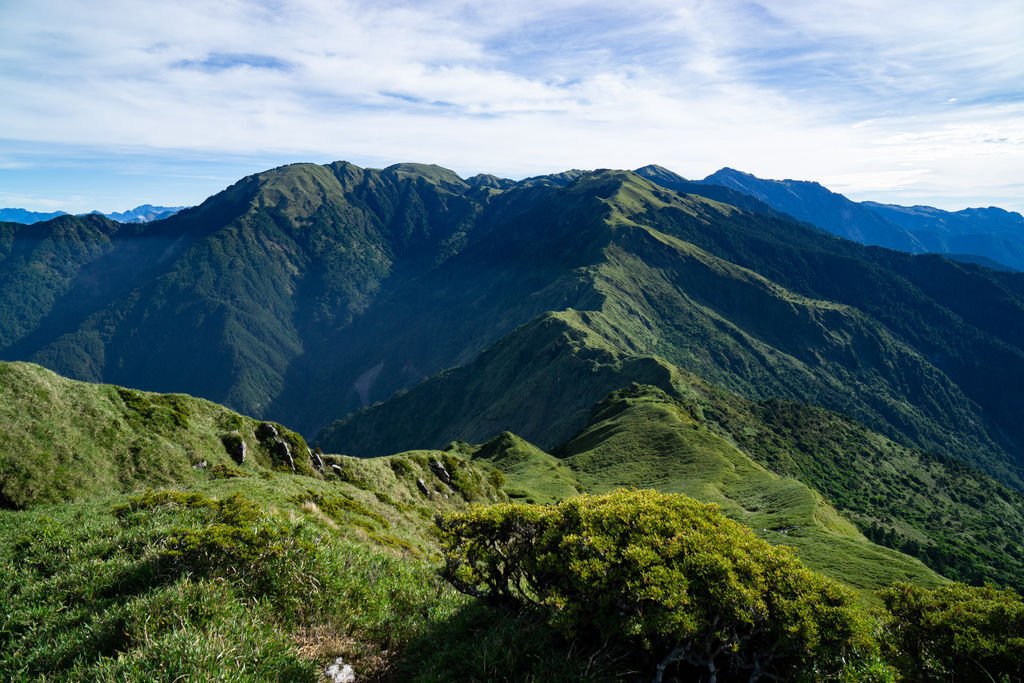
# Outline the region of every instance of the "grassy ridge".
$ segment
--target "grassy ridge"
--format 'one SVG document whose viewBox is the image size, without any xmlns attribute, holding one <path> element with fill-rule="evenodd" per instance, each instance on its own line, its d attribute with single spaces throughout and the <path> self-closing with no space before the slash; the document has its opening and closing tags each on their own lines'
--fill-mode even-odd
<svg viewBox="0 0 1024 683">
<path fill-rule="evenodd" d="M 486 461 L 503 473 L 506 479 L 504 490 L 510 498 L 533 504 L 548 504 L 558 502 L 581 492 L 581 485 L 575 473 L 561 460 L 552 456 L 525 440 L 509 432 L 504 432 L 476 449 L 463 444 L 456 444 L 452 450 L 468 452 L 474 461 Z"/>
<path fill-rule="evenodd" d="M 789 253 L 785 274 L 745 255 L 757 247 L 781 252 L 787 239 L 794 250 L 813 249 L 820 265 L 834 258 L 843 278 L 856 253 L 824 252 L 823 236 L 788 226 L 775 237 L 759 223 L 781 219 L 753 216 L 711 200 L 668 192 L 627 173 L 605 172 L 586 175 L 558 193 L 588 225 L 597 204 L 603 226 L 588 229 L 573 271 L 572 298 L 560 312 L 545 313 L 505 335 L 478 356 L 392 400 L 332 425 L 317 437 L 330 448 L 361 454 L 377 454 L 420 445 L 439 447 L 454 438 L 480 442 L 505 429 L 549 449 L 568 438 L 581 425 L 581 412 L 612 390 L 629 384 L 628 369 L 647 361 L 681 368 L 750 399 L 783 398 L 839 411 L 900 442 L 955 457 L 984 468 L 1013 486 L 1019 483 L 1016 463 L 1007 451 L 1009 430 L 991 430 L 991 412 L 972 394 L 973 378 L 955 373 L 947 361 L 961 352 L 932 354 L 922 347 L 922 332 L 882 317 L 875 299 L 846 300 L 815 271 L 810 281 L 792 275 L 808 265 Z M 921 289 L 865 260 L 865 286 L 907 291 L 907 320 L 916 320 L 941 338 L 953 335 L 952 307 L 983 336 L 1004 355 L 1015 353 L 987 322 L 962 310 L 944 291 Z M 555 269 L 566 259 L 557 222 L 542 236 L 529 231 L 481 235 L 478 242 L 451 261 L 453 267 L 471 254 L 484 264 L 491 249 L 517 255 L 524 245 L 511 240 L 551 239 L 553 251 L 544 257 Z M 994 295 L 1010 321 L 1023 311 L 1006 282 L 973 282 L 971 273 L 957 273 L 966 286 Z M 594 371 L 563 385 L 563 366 L 587 354 Z M 556 346 L 536 331 L 557 322 L 568 327 L 573 342 Z M 426 302 L 400 319 L 419 330 L 419 321 L 434 314 Z M 539 425 L 533 411 L 538 404 L 567 406 Z M 467 300 L 456 307 L 465 325 L 477 314 Z M 423 293 L 440 291 L 429 273 L 418 285 Z M 400 414 L 431 413 L 426 424 L 401 419 Z M 382 375 L 390 363 L 388 343 L 377 360 Z M 663 376 L 654 381 L 637 376 L 634 380 L 669 388 Z M 460 336 L 438 330 L 443 346 Z M 608 367 L 615 367 L 618 387 L 607 382 Z M 914 279 L 927 281 L 942 274 L 917 272 Z M 403 330 L 395 328 L 384 339 L 402 338 Z M 365 368 L 377 368 L 367 356 Z M 745 258 L 732 260 L 734 249 Z M 551 358 L 557 352 L 571 358 Z"/>
<path fill-rule="evenodd" d="M 796 479 L 783 478 L 761 466 L 732 443 L 688 415 L 664 392 L 646 386 L 618 392 L 595 408 L 590 425 L 556 452 L 575 473 L 586 491 L 600 493 L 630 486 L 688 495 L 702 501 L 717 503 L 727 515 L 754 529 L 756 533 L 773 544 L 792 545 L 807 565 L 861 589 L 873 590 L 901 579 L 925 585 L 938 583 L 941 579 L 921 564 L 896 552 L 874 545 L 814 491 Z"/>
<path fill-rule="evenodd" d="M 245 442 L 247 454 L 243 468 L 290 468 L 256 432 L 261 423 L 207 401 L 184 395 L 159 395 L 108 385 L 96 385 L 69 380 L 38 366 L 22 363 L 0 363 L 0 421 L 4 426 L 0 436 L 0 501 L 4 506 L 20 508 L 44 502 L 80 500 L 114 492 L 165 484 L 193 484 L 206 478 L 206 469 L 233 468 L 237 465 L 225 445 L 225 436 Z M 305 441 L 299 435 L 276 424 L 275 428 L 289 448 L 298 472 L 315 477 Z"/>
<path fill-rule="evenodd" d="M 542 679 L 587 680 L 592 661 L 572 654 L 554 633 L 528 620 L 493 614 L 450 589 L 436 574 L 433 520 L 437 513 L 505 499 L 498 470 L 486 462 L 453 452 L 417 451 L 372 460 L 326 455 L 324 472 L 293 473 L 260 444 L 250 444 L 244 464 L 232 462 L 220 437 L 226 425 L 248 441 L 264 425 L 207 402 L 180 395 L 165 396 L 65 380 L 40 367 L 2 363 L 6 435 L 2 448 L 5 497 L 29 509 L 0 512 L 0 679 L 68 678 L 74 680 L 179 680 L 183 677 L 213 679 L 316 681 L 337 656 L 356 668 L 360 679 L 435 680 L 457 671 L 477 680 L 492 678 L 510 662 Z M 52 467 L 69 481 L 46 481 L 46 471 Z M 457 644 L 470 632 L 478 634 L 470 646 Z M 191 467 L 196 457 L 208 460 L 205 469 Z M 437 648 L 438 638 L 453 640 L 451 647 Z M 58 436 L 65 448 L 53 448 Z"/>
<path fill-rule="evenodd" d="M 586 314 L 571 310 L 545 316 L 516 330 L 468 365 L 446 372 L 387 402 L 333 424 L 318 435 L 318 443 L 326 450 L 364 456 L 373 456 L 425 446 L 440 447 L 456 439 L 477 444 L 502 431 L 511 431 L 548 449 L 569 438 L 585 424 L 591 407 L 613 390 L 633 381 L 668 387 L 671 374 L 670 367 L 654 358 L 624 355 L 599 339 L 585 324 Z"/>
<path fill-rule="evenodd" d="M 525 324 L 565 315 L 592 347 L 619 353 L 618 364 L 655 356 L 751 399 L 784 398 L 838 410 L 901 443 L 961 458 L 1018 487 L 1023 444 L 1018 387 L 1024 382 L 1024 286 L 1020 276 L 992 273 L 930 257 L 918 258 L 849 243 L 771 213 L 750 211 L 656 185 L 635 174 L 617 171 L 573 172 L 515 182 L 480 177 L 466 181 L 441 168 L 407 163 L 376 171 L 341 162 L 324 166 L 297 163 L 250 176 L 195 208 L 146 226 L 129 228 L 78 217 L 0 230 L 0 358 L 38 361 L 80 378 L 164 391 L 188 391 L 258 416 L 270 415 L 306 433 L 452 368 L 463 368 Z M 438 413 L 445 419 L 431 439 L 407 438 L 401 448 L 442 446 L 450 435 L 478 429 L 477 441 L 509 429 L 547 447 L 568 438 L 579 421 L 574 395 L 551 374 L 557 385 L 530 389 L 572 404 L 573 416 L 544 436 L 529 415 L 529 395 L 509 395 L 490 417 L 483 402 Z M 373 444 L 366 452 L 393 452 L 393 444 Z M 723 200 L 737 196 L 708 191 Z"/>
<path fill-rule="evenodd" d="M 217 677 L 230 667 L 237 680 L 316 680 L 336 657 L 354 666 L 360 679 L 437 680 L 449 677 L 488 681 L 514 670 L 531 680 L 603 680 L 609 675 L 636 676 L 615 646 L 570 641 L 531 616 L 500 613 L 454 593 L 436 574 L 435 514 L 513 497 L 551 503 L 583 490 L 604 491 L 624 484 L 684 492 L 712 502 L 771 542 L 794 546 L 805 563 L 857 587 L 870 602 L 871 590 L 899 579 L 932 586 L 943 580 L 911 558 L 872 544 L 814 491 L 755 462 L 726 431 L 754 412 L 727 415 L 706 398 L 716 391 L 663 365 L 674 394 L 646 385 L 614 393 L 594 409 L 583 429 L 553 455 L 508 432 L 477 447 L 458 442 L 445 451 L 413 451 L 372 459 L 325 454 L 323 471 L 292 472 L 260 437 L 267 425 L 201 400 L 71 382 L 35 366 L 4 363 L 7 415 L 19 446 L 2 451 L 15 472 L 46 457 L 55 432 L 93 459 L 81 462 L 79 487 L 38 489 L 22 511 L 0 511 L 0 600 L 7 608 L 0 618 L 0 677 L 11 679 L 65 677 L 98 680 L 174 679 L 182 676 Z M 152 490 L 143 484 L 161 459 L 176 459 L 181 470 L 168 469 L 165 489 Z M 249 445 L 245 463 L 234 463 L 225 445 L 225 425 Z M 134 460 L 125 460 L 121 442 L 138 446 Z M 199 456 L 208 460 L 205 468 L 191 467 Z M 7 479 L 5 491 L 16 492 L 15 480 Z M 278 426 L 280 436 L 299 438 Z M 118 478 L 120 467 L 136 467 Z"/>
</svg>

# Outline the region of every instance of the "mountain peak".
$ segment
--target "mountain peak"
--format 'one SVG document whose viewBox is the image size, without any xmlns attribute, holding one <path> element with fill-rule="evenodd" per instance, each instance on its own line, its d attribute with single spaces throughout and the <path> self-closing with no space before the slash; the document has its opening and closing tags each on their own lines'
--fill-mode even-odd
<svg viewBox="0 0 1024 683">
<path fill-rule="evenodd" d="M 421 178 L 429 182 L 440 185 L 455 186 L 463 189 L 469 185 L 458 174 L 451 170 L 438 165 L 405 162 L 392 165 L 385 168 L 380 172 L 384 175 L 391 175 L 401 178 Z"/>
<path fill-rule="evenodd" d="M 650 164 L 636 169 L 632 172 L 642 177 L 652 180 L 661 184 L 687 182 L 685 178 L 671 170 L 656 164 Z"/>
</svg>

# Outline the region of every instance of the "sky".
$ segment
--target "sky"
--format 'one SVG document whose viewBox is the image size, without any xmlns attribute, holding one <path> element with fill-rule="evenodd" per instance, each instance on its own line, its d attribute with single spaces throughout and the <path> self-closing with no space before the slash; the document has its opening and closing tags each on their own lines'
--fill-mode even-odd
<svg viewBox="0 0 1024 683">
<path fill-rule="evenodd" d="M 290 162 L 347 160 L 371 168 L 406 161 L 442 164 L 466 177 L 481 172 L 516 178 L 576 168 L 634 168 L 654 162 L 697 180 L 726 165 L 763 177 L 815 180 L 852 198 L 954 209 L 992 205 L 1024 211 L 1024 3 L 1020 0 L 950 1 L 886 0 L 675 0 L 499 2 L 360 0 L 90 0 L 0 0 L 0 206 L 43 211 L 123 210 L 143 203 L 192 206 L 250 173 Z"/>
</svg>

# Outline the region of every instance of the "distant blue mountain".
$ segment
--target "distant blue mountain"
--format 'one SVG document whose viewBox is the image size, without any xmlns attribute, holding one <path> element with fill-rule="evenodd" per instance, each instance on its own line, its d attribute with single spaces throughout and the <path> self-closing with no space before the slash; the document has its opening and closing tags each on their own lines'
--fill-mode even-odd
<svg viewBox="0 0 1024 683">
<path fill-rule="evenodd" d="M 752 196 L 777 210 L 842 237 L 868 245 L 884 247 L 914 253 L 930 252 L 921 241 L 904 228 L 888 220 L 866 207 L 826 188 L 816 182 L 789 180 L 766 180 L 729 168 L 724 168 L 702 180 L 703 184 L 723 186 Z"/>
<path fill-rule="evenodd" d="M 929 252 L 949 254 L 978 255 L 1017 270 L 1024 270 L 1024 218 L 1021 214 L 994 207 L 984 208 L 970 208 L 954 212 L 950 212 L 926 206 L 907 207 L 863 201 L 862 205 L 894 224 L 901 226 L 918 239 Z"/>
<path fill-rule="evenodd" d="M 636 169 L 636 173 L 664 187 L 682 192 L 700 194 L 750 211 L 783 213 L 831 233 L 866 245 L 879 246 L 912 253 L 936 253 L 958 261 L 981 265 L 994 269 L 1024 271 L 1024 215 L 997 208 L 971 208 L 953 212 L 925 206 L 906 207 L 869 202 L 855 202 L 815 182 L 791 180 L 769 180 L 729 168 L 724 168 L 700 181 L 688 180 L 667 169 L 654 165 Z"/>
<path fill-rule="evenodd" d="M 123 223 L 145 223 L 170 217 L 186 207 L 167 207 L 145 204 L 123 212 L 103 213 L 96 210 L 90 213 L 103 215 L 112 220 Z M 26 224 L 31 224 L 48 220 L 64 215 L 68 215 L 67 212 L 59 211 L 50 213 L 30 211 L 18 208 L 2 208 L 0 212 L 0 222 L 8 222 Z"/>
<path fill-rule="evenodd" d="M 61 211 L 49 213 L 28 211 L 20 208 L 4 208 L 0 210 L 0 222 L 8 222 L 26 224 L 31 224 L 52 219 L 62 215 L 67 215 L 66 212 Z"/>
<path fill-rule="evenodd" d="M 170 217 L 186 207 L 172 207 L 154 206 L 149 204 L 145 204 L 124 212 L 115 212 L 104 215 L 112 220 L 123 223 L 145 223 Z"/>
</svg>

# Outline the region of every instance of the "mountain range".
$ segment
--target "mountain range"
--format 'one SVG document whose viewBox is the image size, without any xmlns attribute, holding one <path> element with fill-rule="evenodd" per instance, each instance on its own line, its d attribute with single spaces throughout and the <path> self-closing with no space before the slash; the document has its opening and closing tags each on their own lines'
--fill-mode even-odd
<svg viewBox="0 0 1024 683">
<path fill-rule="evenodd" d="M 123 223 L 144 223 L 169 217 L 186 207 L 167 207 L 145 204 L 129 210 L 104 214 L 97 211 L 91 213 L 96 214 L 101 214 L 112 220 Z M 49 220 L 61 216 L 70 215 L 63 211 L 51 212 L 36 212 L 18 208 L 1 208 L 0 213 L 0 222 L 9 222 L 25 224 L 32 224 Z"/>
<path fill-rule="evenodd" d="M 869 202 L 855 202 L 814 182 L 790 180 L 766 180 L 729 168 L 724 168 L 698 182 L 702 184 L 725 187 L 750 196 L 778 211 L 837 235 L 860 243 L 913 253 L 939 253 L 953 259 L 981 264 L 994 269 L 1024 270 L 1024 215 L 995 207 L 966 209 L 952 212 L 925 206 L 907 207 Z M 686 187 L 688 182 L 669 171 L 647 167 L 636 171 L 669 188 Z"/>
<path fill-rule="evenodd" d="M 370 457 L 421 448 L 477 448 L 512 473 L 530 472 L 519 485 L 525 497 L 558 499 L 568 492 L 631 485 L 684 491 L 715 502 L 775 540 L 785 540 L 850 581 L 875 563 L 871 541 L 911 554 L 947 575 L 1018 582 L 1024 574 L 1009 525 L 1023 515 L 1024 428 L 1019 420 L 1024 373 L 1024 276 L 925 254 L 908 254 L 840 239 L 762 198 L 722 184 L 686 181 L 663 169 L 572 171 L 516 181 L 481 175 L 466 179 L 438 166 L 406 164 L 376 170 L 338 163 L 288 165 L 245 178 L 199 205 L 152 223 L 124 224 L 99 215 L 64 216 L 32 225 L 0 224 L 0 359 L 32 361 L 79 380 L 200 396 L 253 416 L 289 425 L 328 452 Z M 885 572 L 928 574 L 891 555 Z M 831 544 L 853 543 L 841 554 L 822 551 Z"/>
</svg>

